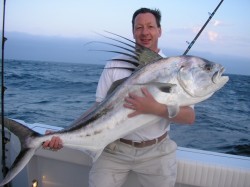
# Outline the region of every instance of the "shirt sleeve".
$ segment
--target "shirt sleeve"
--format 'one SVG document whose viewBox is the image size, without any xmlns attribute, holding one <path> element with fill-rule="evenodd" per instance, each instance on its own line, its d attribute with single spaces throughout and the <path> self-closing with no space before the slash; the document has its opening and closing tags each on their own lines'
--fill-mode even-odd
<svg viewBox="0 0 250 187">
<path fill-rule="evenodd" d="M 107 69 L 110 67 L 110 63 L 107 63 L 101 75 L 97 86 L 96 95 L 96 102 L 102 102 L 106 96 L 109 89 L 112 84 L 113 80 L 112 81 L 112 76 L 113 70 L 111 69 Z"/>
<path fill-rule="evenodd" d="M 122 79 L 131 75 L 131 71 L 124 69 L 125 68 L 131 68 L 135 67 L 131 64 L 119 61 L 108 61 L 100 77 L 97 88 L 96 93 L 96 102 L 102 102 L 105 98 L 110 88 L 114 81 L 116 81 Z M 123 56 L 125 55 L 121 55 L 121 56 L 117 58 L 126 59 L 128 58 Z"/>
</svg>

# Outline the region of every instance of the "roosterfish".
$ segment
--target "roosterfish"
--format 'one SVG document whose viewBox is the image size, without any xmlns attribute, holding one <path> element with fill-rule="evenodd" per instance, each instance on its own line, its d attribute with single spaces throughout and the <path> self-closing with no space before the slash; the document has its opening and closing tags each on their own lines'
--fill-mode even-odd
<svg viewBox="0 0 250 187">
<path fill-rule="evenodd" d="M 129 77 L 114 83 L 105 99 L 98 105 L 87 115 L 76 120 L 66 128 L 51 134 L 43 135 L 30 129 L 26 126 L 15 120 L 7 118 L 4 119 L 4 126 L 18 137 L 20 141 L 21 149 L 19 154 L 10 168 L 6 176 L 0 184 L 1 187 L 11 181 L 26 165 L 32 157 L 45 141 L 52 138 L 52 136 L 59 136 L 63 143 L 64 147 L 80 150 L 91 157 L 94 162 L 97 159 L 105 147 L 112 142 L 127 135 L 132 132 L 160 120 L 159 116 L 148 114 L 141 114 L 131 118 L 127 117 L 133 110 L 123 107 L 124 99 L 131 92 L 142 96 L 141 88 L 145 87 L 159 103 L 165 104 L 169 112 L 169 118 L 176 116 L 181 106 L 188 106 L 197 104 L 211 97 L 217 91 L 223 87 L 229 80 L 229 76 L 223 76 L 224 70 L 224 66 L 199 57 L 193 56 L 177 56 L 165 58 L 147 48 L 135 43 L 123 37 L 122 38 L 134 43 L 128 44 L 115 39 L 114 40 L 127 45 L 130 49 L 112 44 L 110 44 L 126 50 L 129 52 L 117 52 L 130 57 L 126 59 L 112 59 L 115 60 L 120 60 L 126 63 L 133 64 L 134 69 L 128 68 L 133 72 Z"/>
</svg>

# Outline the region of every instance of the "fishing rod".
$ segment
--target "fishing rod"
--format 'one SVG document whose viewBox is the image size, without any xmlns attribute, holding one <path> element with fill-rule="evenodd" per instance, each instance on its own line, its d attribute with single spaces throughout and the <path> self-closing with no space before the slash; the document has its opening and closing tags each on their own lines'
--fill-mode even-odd
<svg viewBox="0 0 250 187">
<path fill-rule="evenodd" d="M 220 2 L 215 9 L 212 14 L 211 13 L 208 19 L 200 30 L 192 41 L 193 42 L 189 43 L 189 45 L 186 50 L 183 54 L 184 55 L 186 55 L 196 41 L 199 36 L 202 32 L 206 26 L 212 18 L 220 6 L 224 0 L 221 0 Z"/>
<path fill-rule="evenodd" d="M 5 23 L 5 10 L 6 0 L 3 0 L 3 14 L 2 31 L 2 51 L 1 68 L 1 112 L 2 130 L 2 168 L 3 176 L 6 176 L 8 168 L 6 166 L 6 161 L 5 146 L 7 139 L 5 136 L 4 113 L 4 94 L 6 87 L 4 85 L 4 45 L 7 39 L 4 35 Z"/>
</svg>

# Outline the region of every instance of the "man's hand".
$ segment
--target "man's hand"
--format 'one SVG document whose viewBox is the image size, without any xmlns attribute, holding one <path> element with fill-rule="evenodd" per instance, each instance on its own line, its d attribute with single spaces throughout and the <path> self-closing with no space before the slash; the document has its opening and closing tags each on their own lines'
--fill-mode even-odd
<svg viewBox="0 0 250 187">
<path fill-rule="evenodd" d="M 59 138 L 61 137 L 55 136 L 54 136 L 50 139 L 52 140 L 48 140 L 43 143 L 43 145 L 42 145 L 44 149 L 49 149 L 55 151 L 59 150 L 59 149 L 63 148 L 63 144 L 61 139 Z M 51 134 L 54 132 L 52 131 L 46 131 L 45 134 Z"/>
<path fill-rule="evenodd" d="M 129 93 L 128 97 L 125 98 L 125 102 L 123 106 L 126 108 L 130 108 L 131 109 L 135 111 L 131 113 L 127 116 L 129 117 L 133 117 L 140 114 L 151 114 L 160 115 L 160 113 L 166 111 L 165 106 L 157 102 L 151 94 L 146 88 L 141 88 L 141 89 L 143 96 L 139 96 L 135 94 L 131 93 Z"/>
<path fill-rule="evenodd" d="M 129 117 L 133 117 L 140 114 L 151 114 L 156 115 L 169 120 L 168 107 L 164 104 L 158 103 L 147 89 L 148 88 L 141 88 L 141 90 L 143 94 L 143 96 L 139 96 L 135 94 L 131 93 L 129 93 L 128 97 L 125 98 L 125 102 L 123 106 L 126 108 L 130 108 L 131 109 L 135 111 L 131 113 L 127 116 Z M 193 108 L 189 106 L 182 106 L 184 107 L 180 107 L 180 111 L 179 112 L 175 117 L 171 118 L 171 121 L 176 123 L 185 124 L 193 124 L 195 120 L 195 112 Z"/>
</svg>

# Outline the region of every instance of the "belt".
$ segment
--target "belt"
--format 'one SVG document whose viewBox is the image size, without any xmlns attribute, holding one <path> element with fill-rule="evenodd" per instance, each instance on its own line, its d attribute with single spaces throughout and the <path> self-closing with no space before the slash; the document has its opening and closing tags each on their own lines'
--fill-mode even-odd
<svg viewBox="0 0 250 187">
<path fill-rule="evenodd" d="M 160 142 L 165 138 L 166 138 L 167 134 L 167 132 L 165 133 L 161 136 L 152 140 L 148 140 L 140 142 L 136 142 L 131 140 L 123 139 L 121 137 L 120 142 L 127 144 L 128 144 L 134 147 L 141 148 L 149 146 L 156 144 Z"/>
</svg>

